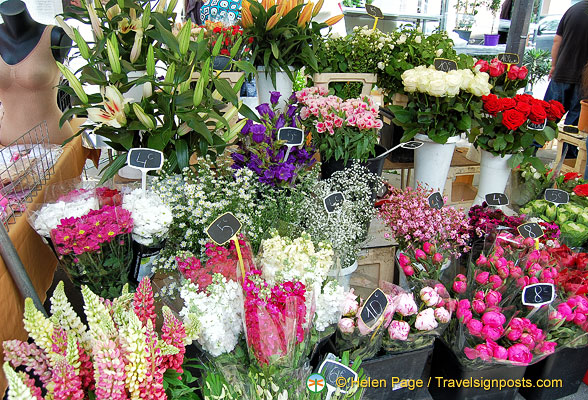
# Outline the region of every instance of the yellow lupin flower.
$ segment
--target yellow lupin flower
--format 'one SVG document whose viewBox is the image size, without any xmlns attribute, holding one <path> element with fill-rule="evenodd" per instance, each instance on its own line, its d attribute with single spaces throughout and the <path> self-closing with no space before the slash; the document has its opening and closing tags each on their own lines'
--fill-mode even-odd
<svg viewBox="0 0 588 400">
<path fill-rule="evenodd" d="M 278 14 L 274 14 L 268 21 L 266 27 L 266 31 L 268 31 L 272 29 L 282 17 L 280 13 L 276 13 Z"/>
</svg>

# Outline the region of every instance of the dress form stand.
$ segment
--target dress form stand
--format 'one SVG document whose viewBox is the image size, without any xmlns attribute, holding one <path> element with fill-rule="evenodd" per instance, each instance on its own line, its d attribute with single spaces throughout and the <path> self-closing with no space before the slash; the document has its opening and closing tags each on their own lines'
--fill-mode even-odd
<svg viewBox="0 0 588 400">
<path fill-rule="evenodd" d="M 57 105 L 57 86 L 61 74 L 55 62 L 56 60 L 62 62 L 69 51 L 72 41 L 61 28 L 41 24 L 32 19 L 24 3 L 20 0 L 8 0 L 0 5 L 0 14 L 4 22 L 0 25 L 0 101 L 4 109 L 4 114 L 0 122 L 0 144 L 7 145 L 35 126 L 43 121 L 47 122 L 50 143 L 59 144 L 74 134 L 67 122 L 60 129 L 59 122 L 62 114 Z"/>
</svg>

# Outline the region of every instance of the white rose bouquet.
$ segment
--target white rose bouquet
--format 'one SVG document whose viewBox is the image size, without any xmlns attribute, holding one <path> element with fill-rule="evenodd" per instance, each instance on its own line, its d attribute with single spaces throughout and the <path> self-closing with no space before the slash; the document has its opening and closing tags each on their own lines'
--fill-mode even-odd
<svg viewBox="0 0 588 400">
<path fill-rule="evenodd" d="M 442 144 L 447 142 L 448 138 L 470 130 L 475 116 L 480 114 L 482 106 L 481 97 L 489 94 L 492 86 L 489 82 L 489 74 L 470 69 L 460 69 L 447 72 L 437 70 L 432 66 L 420 66 L 407 70 L 402 75 L 404 89 L 410 99 L 406 108 L 399 106 L 389 107 L 395 116 L 394 123 L 401 126 L 406 130 L 402 138 L 403 142 L 410 140 L 417 134 L 426 134 L 431 140 Z"/>
</svg>

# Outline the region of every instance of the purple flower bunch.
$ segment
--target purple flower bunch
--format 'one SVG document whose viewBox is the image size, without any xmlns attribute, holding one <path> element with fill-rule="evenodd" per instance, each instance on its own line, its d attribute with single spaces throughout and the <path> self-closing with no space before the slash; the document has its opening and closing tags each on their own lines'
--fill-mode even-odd
<svg viewBox="0 0 588 400">
<path fill-rule="evenodd" d="M 297 181 L 315 162 L 314 155 L 315 149 L 305 141 L 301 146 L 293 147 L 285 160 L 287 148 L 283 141 L 277 141 L 278 130 L 284 127 L 297 127 L 296 120 L 297 107 L 290 104 L 284 112 L 276 108 L 281 94 L 273 91 L 270 98 L 271 105 L 266 103 L 260 105 L 256 107 L 262 123 L 256 123 L 249 119 L 241 131 L 238 143 L 238 149 L 231 154 L 233 161 L 232 169 L 250 168 L 257 176 L 260 182 L 274 187 L 289 187 L 295 185 Z"/>
</svg>

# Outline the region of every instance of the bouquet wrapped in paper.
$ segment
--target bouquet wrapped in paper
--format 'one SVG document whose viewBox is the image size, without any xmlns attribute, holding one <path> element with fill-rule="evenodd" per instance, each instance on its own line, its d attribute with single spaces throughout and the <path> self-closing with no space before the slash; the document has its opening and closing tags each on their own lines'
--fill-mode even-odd
<svg viewBox="0 0 588 400">
<path fill-rule="evenodd" d="M 392 284 L 386 284 L 382 289 L 391 297 L 395 310 L 392 320 L 383 336 L 383 349 L 387 352 L 399 352 L 418 349 L 432 345 L 436 337 L 440 336 L 448 325 L 457 302 L 451 298 L 446 288 L 440 283 L 433 281 L 426 281 L 426 285 L 418 293 L 418 297 L 415 302 L 414 293 L 406 291 L 400 287 Z"/>
</svg>

